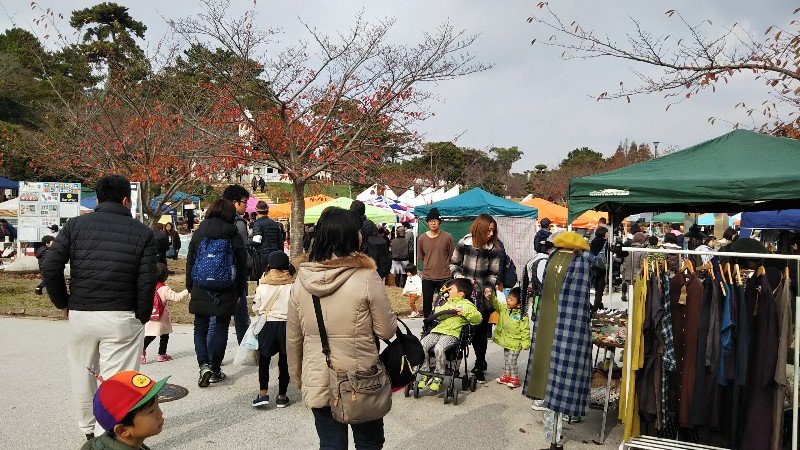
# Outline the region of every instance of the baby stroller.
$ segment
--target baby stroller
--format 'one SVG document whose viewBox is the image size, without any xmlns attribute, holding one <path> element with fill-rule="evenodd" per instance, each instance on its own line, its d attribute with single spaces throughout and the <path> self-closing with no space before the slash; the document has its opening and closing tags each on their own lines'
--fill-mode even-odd
<svg viewBox="0 0 800 450">
<path fill-rule="evenodd" d="M 415 380 L 405 388 L 404 393 L 406 397 L 410 396 L 413 390 L 414 398 L 420 398 L 419 382 L 422 376 L 442 378 L 445 389 L 444 403 L 447 404 L 451 398 L 454 405 L 458 405 L 458 395 L 459 389 L 474 392 L 477 387 L 477 378 L 469 373 L 467 359 L 474 330 L 473 326 L 467 324 L 461 328 L 459 340 L 445 351 L 446 364 L 444 373 L 437 373 L 431 370 L 425 371 L 419 369 L 416 373 Z M 431 315 L 423 321 L 422 339 L 437 325 L 439 317 L 456 314 L 456 310 L 445 310 Z M 432 347 L 429 351 L 429 357 L 432 363 L 435 358 L 434 350 Z M 462 359 L 464 363 L 464 370 L 463 375 L 460 369 Z"/>
</svg>

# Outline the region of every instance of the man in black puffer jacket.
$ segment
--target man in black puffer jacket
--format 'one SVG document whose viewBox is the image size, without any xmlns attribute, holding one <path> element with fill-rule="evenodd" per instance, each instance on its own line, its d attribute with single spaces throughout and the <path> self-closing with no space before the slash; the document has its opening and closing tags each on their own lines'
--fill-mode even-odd
<svg viewBox="0 0 800 450">
<path fill-rule="evenodd" d="M 364 203 L 358 200 L 354 200 L 350 206 L 350 210 L 360 218 L 362 222 L 362 242 L 360 251 L 369 255 L 376 262 L 376 270 L 381 278 L 387 277 L 391 270 L 392 263 L 389 252 L 389 245 L 386 240 L 378 234 L 376 224 L 366 217 L 366 207 Z"/>
<path fill-rule="evenodd" d="M 96 187 L 98 204 L 93 213 L 70 219 L 62 229 L 48 252 L 42 265 L 43 277 L 47 292 L 52 302 L 69 321 L 69 334 L 67 341 L 69 364 L 69 377 L 79 410 L 79 428 L 88 437 L 94 435 L 95 423 L 92 407 L 97 382 L 93 376 L 87 376 L 87 367 L 98 370 L 105 379 L 122 370 L 139 370 L 143 345 L 144 323 L 149 320 L 152 310 L 157 279 L 157 253 L 153 231 L 131 217 L 130 182 L 120 175 L 106 175 L 99 179 Z M 65 283 L 64 269 L 68 259 L 71 267 L 69 291 Z"/>
<path fill-rule="evenodd" d="M 263 201 L 259 201 L 256 205 L 256 211 L 258 215 L 258 219 L 253 223 L 253 241 L 262 244 L 259 248 L 259 255 L 262 263 L 261 267 L 266 268 L 268 264 L 269 255 L 275 251 L 283 251 L 284 247 L 285 235 L 280 225 L 268 217 L 269 205 Z"/>
</svg>

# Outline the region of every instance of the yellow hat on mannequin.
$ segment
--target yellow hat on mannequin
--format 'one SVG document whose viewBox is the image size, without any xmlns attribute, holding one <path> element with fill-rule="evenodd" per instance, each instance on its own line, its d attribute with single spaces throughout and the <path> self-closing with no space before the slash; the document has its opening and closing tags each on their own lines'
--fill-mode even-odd
<svg viewBox="0 0 800 450">
<path fill-rule="evenodd" d="M 554 246 L 558 248 L 569 249 L 589 250 L 589 243 L 582 237 L 575 232 L 570 231 L 561 233 L 553 240 Z"/>
</svg>

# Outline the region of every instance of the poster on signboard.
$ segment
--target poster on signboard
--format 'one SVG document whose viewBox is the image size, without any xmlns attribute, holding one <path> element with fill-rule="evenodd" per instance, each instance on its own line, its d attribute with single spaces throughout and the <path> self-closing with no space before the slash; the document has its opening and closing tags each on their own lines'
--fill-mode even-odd
<svg viewBox="0 0 800 450">
<path fill-rule="evenodd" d="M 131 190 L 131 194 L 130 198 L 131 204 L 131 211 L 133 218 L 141 222 L 144 222 L 144 218 L 142 210 L 142 206 L 140 194 L 140 182 L 130 182 Z"/>
<path fill-rule="evenodd" d="M 22 181 L 19 185 L 20 198 L 18 216 L 18 239 L 23 242 L 38 242 L 44 236 L 51 233 L 50 226 L 55 225 L 62 226 L 69 218 L 78 216 L 80 212 L 79 204 L 81 183 L 43 182 L 28 182 Z"/>
</svg>

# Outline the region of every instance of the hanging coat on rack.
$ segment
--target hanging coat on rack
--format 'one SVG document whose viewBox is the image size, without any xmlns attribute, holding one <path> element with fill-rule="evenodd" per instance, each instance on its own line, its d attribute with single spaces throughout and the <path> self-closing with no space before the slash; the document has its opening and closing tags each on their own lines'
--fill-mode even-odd
<svg viewBox="0 0 800 450">
<path fill-rule="evenodd" d="M 691 427 L 690 409 L 697 365 L 698 332 L 703 294 L 703 288 L 702 284 L 695 274 L 687 275 L 677 274 L 670 281 L 670 296 L 675 346 L 675 353 L 677 370 L 671 374 L 669 383 L 670 387 L 670 410 L 678 413 L 678 422 L 681 427 Z"/>
<path fill-rule="evenodd" d="M 788 278 L 784 277 L 775 292 L 775 298 L 779 331 L 776 367 L 774 379 L 776 383 L 774 396 L 773 429 L 771 443 L 772 450 L 777 450 L 781 448 L 781 442 L 783 423 L 784 399 L 787 386 L 786 371 L 786 366 L 789 347 L 789 341 L 793 333 L 792 326 L 792 311 L 791 306 L 792 296 Z"/>
<path fill-rule="evenodd" d="M 760 276 L 747 282 L 746 292 L 748 308 L 754 316 L 752 323 L 748 381 L 746 389 L 746 415 L 740 448 L 751 450 L 766 450 L 770 449 L 773 426 L 773 413 L 775 384 L 774 380 L 778 346 L 778 327 L 775 301 L 766 276 Z"/>
<path fill-rule="evenodd" d="M 661 334 L 664 346 L 664 350 L 662 358 L 661 385 L 661 415 L 663 424 L 668 416 L 669 382 L 669 374 L 677 370 L 674 343 L 674 333 L 672 323 L 672 309 L 670 299 L 670 281 L 667 273 L 662 273 L 663 305 L 663 313 L 661 325 Z"/>
</svg>

